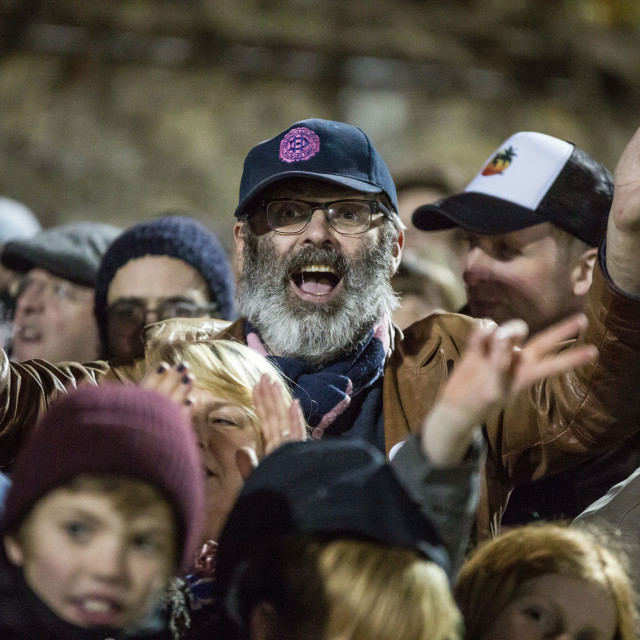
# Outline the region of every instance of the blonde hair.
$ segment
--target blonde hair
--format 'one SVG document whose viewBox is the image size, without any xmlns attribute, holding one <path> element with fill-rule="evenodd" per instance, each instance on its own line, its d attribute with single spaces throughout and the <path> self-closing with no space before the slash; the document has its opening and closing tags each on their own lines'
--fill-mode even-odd
<svg viewBox="0 0 640 640">
<path fill-rule="evenodd" d="M 194 385 L 240 407 L 245 413 L 257 436 L 261 435 L 252 392 L 264 373 L 279 386 L 288 405 L 292 403 L 291 394 L 283 376 L 266 358 L 247 346 L 235 341 L 209 338 L 202 340 L 183 340 L 166 343 L 159 347 L 158 353 L 159 361 L 164 361 L 172 365 L 186 363 L 194 376 Z"/>
<path fill-rule="evenodd" d="M 461 638 L 461 617 L 451 595 L 448 579 L 441 568 L 410 550 L 387 547 L 367 542 L 352 540 L 338 540 L 326 544 L 319 554 L 318 569 L 323 579 L 329 612 L 326 637 L 356 640 L 453 640 Z"/>
<path fill-rule="evenodd" d="M 552 524 L 522 526 L 483 544 L 463 566 L 454 589 L 455 598 L 464 618 L 467 639 L 476 640 L 486 633 L 497 616 L 509 603 L 520 585 L 529 580 L 543 575 L 554 574 L 580 579 L 604 589 L 610 596 L 615 606 L 617 620 L 614 640 L 631 640 L 636 637 L 634 631 L 635 613 L 633 589 L 620 561 L 589 532 Z"/>
</svg>

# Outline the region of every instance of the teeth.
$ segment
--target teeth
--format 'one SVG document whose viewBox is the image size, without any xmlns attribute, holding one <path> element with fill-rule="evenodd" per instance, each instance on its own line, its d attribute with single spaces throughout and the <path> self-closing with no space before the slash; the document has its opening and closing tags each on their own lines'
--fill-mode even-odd
<svg viewBox="0 0 640 640">
<path fill-rule="evenodd" d="M 303 268 L 303 271 L 308 272 L 329 272 L 338 275 L 336 270 L 332 267 L 327 265 L 308 265 Z"/>
<path fill-rule="evenodd" d="M 111 607 L 110 603 L 104 600 L 95 600 L 85 600 L 83 604 L 84 608 L 88 611 L 95 613 L 106 613 L 110 611 Z"/>
<path fill-rule="evenodd" d="M 38 337 L 38 333 L 35 329 L 26 327 L 22 327 L 19 331 L 20 334 L 24 339 L 28 340 L 32 340 L 37 338 Z"/>
</svg>

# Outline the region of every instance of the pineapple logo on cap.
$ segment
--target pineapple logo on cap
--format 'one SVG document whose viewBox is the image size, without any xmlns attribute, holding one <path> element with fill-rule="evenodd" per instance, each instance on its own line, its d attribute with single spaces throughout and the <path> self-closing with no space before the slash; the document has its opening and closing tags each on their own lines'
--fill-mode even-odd
<svg viewBox="0 0 640 640">
<path fill-rule="evenodd" d="M 517 155 L 513 146 L 508 147 L 497 152 L 493 157 L 485 166 L 481 172 L 481 175 L 486 176 L 501 174 L 509 167 L 513 158 L 517 156 Z"/>
</svg>

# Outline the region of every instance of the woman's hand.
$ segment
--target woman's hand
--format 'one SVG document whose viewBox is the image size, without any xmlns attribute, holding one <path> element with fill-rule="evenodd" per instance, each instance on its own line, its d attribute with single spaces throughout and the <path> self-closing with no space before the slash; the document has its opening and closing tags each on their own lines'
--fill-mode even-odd
<svg viewBox="0 0 640 640">
<path fill-rule="evenodd" d="M 190 407 L 191 403 L 190 394 L 193 390 L 194 376 L 190 373 L 187 364 L 180 364 L 172 366 L 163 362 L 150 372 L 140 384 L 141 387 L 153 390 L 168 397 L 181 406 L 186 407 Z"/>
<path fill-rule="evenodd" d="M 273 381 L 267 375 L 263 375 L 253 390 L 253 397 L 263 439 L 263 455 L 267 455 L 285 442 L 306 439 L 306 425 L 298 400 L 289 403 L 280 385 Z"/>
</svg>

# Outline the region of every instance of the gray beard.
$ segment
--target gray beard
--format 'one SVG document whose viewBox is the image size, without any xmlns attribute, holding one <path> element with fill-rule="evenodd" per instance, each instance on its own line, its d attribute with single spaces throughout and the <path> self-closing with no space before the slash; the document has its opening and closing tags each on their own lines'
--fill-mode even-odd
<svg viewBox="0 0 640 640">
<path fill-rule="evenodd" d="M 352 259 L 334 250 L 312 246 L 301 249 L 294 254 L 286 255 L 279 254 L 272 237 L 265 237 L 261 240 L 245 225 L 243 267 L 239 279 L 237 294 L 240 312 L 256 327 L 267 346 L 278 355 L 295 357 L 319 364 L 330 361 L 347 352 L 362 342 L 376 323 L 385 316 L 389 317 L 398 304 L 397 297 L 391 286 L 389 272 L 395 233 L 389 224 L 384 228 L 377 243 L 371 238 L 364 238 L 362 250 Z M 308 264 L 325 264 L 333 266 L 343 279 L 343 291 L 329 303 L 314 303 L 302 300 L 291 290 L 290 275 Z"/>
</svg>

